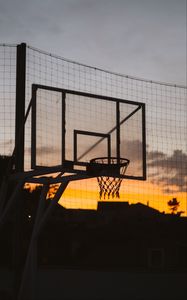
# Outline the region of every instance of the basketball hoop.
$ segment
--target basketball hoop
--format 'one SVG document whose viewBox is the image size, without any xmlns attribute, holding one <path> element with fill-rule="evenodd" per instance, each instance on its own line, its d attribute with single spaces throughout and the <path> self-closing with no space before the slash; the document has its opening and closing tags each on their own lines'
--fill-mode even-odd
<svg viewBox="0 0 187 300">
<path fill-rule="evenodd" d="M 110 197 L 114 198 L 115 197 L 120 198 L 120 194 L 119 194 L 121 183 L 123 179 L 121 176 L 124 175 L 128 166 L 130 161 L 129 160 L 124 158 L 108 157 L 102 157 L 98 158 L 95 158 L 90 161 L 90 170 L 95 172 L 95 174 L 100 174 L 97 176 L 97 180 L 99 185 L 100 190 L 99 195 L 100 195 L 100 199 L 106 199 L 107 196 L 110 200 Z"/>
</svg>

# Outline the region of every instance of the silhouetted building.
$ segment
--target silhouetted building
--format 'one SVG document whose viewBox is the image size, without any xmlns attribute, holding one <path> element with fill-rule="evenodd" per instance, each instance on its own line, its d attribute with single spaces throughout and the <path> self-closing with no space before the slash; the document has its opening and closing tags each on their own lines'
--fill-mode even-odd
<svg viewBox="0 0 187 300">
<path fill-rule="evenodd" d="M 175 296 L 181 286 L 180 295 L 184 295 L 184 288 L 186 280 L 187 264 L 187 218 L 169 214 L 165 214 L 140 203 L 130 205 L 128 202 L 113 202 L 99 202 L 97 210 L 66 209 L 60 205 L 56 206 L 51 217 L 38 238 L 38 244 L 37 299 L 52 299 L 48 296 L 56 294 L 56 299 L 61 299 L 61 295 L 66 294 L 66 299 L 77 299 L 77 292 L 81 298 L 84 293 L 89 294 L 90 282 L 94 281 L 94 287 L 95 295 L 99 295 L 101 290 L 103 295 L 109 295 L 108 288 L 108 283 L 104 284 L 102 280 L 106 279 L 112 286 L 111 294 L 120 287 L 123 295 L 130 296 L 134 287 L 141 286 L 141 293 L 146 300 L 150 298 L 155 288 L 161 289 L 163 294 L 161 299 L 170 299 L 173 292 L 168 293 L 168 288 L 175 283 Z M 14 213 L 4 228 L 1 238 L 0 273 L 3 279 L 0 284 L 0 290 L 9 291 L 11 287 L 14 269 L 14 251 L 13 247 L 15 238 L 14 231 Z M 36 213 L 37 201 L 40 193 L 38 189 L 34 195 L 35 200 L 33 202 L 33 195 L 23 190 L 24 201 L 22 225 L 22 265 L 24 266 L 25 259 Z M 71 294 L 67 284 L 75 289 Z M 48 206 L 49 200 L 45 204 Z"/>
<path fill-rule="evenodd" d="M 71 267 L 91 269 L 116 269 L 149 270 L 153 269 L 162 270 L 171 270 L 187 269 L 187 262 L 186 255 L 187 249 L 186 232 L 187 218 L 164 214 L 154 209 L 139 203 L 130 205 L 126 202 L 98 202 L 98 211 L 92 210 L 87 210 L 61 209 L 62 217 L 59 219 L 60 211 L 55 213 L 39 238 L 39 262 L 40 266 L 52 266 Z"/>
</svg>

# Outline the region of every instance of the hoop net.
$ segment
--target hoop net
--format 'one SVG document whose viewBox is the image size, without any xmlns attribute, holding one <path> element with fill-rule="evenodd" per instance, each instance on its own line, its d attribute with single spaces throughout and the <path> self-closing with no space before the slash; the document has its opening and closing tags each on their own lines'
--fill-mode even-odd
<svg viewBox="0 0 187 300">
<path fill-rule="evenodd" d="M 129 163 L 129 160 L 124 158 L 120 158 L 112 157 L 110 158 L 106 157 L 102 157 L 100 158 L 96 158 L 91 160 L 90 162 L 94 167 L 97 171 L 98 170 L 101 175 L 97 176 L 97 180 L 99 185 L 100 192 L 99 193 L 100 199 L 106 199 L 106 196 L 109 200 L 112 196 L 112 198 L 120 198 L 120 192 L 119 194 L 121 183 L 123 179 L 120 175 L 125 175 L 125 173 Z M 102 171 L 107 173 L 110 175 L 108 176 L 102 176 Z"/>
</svg>

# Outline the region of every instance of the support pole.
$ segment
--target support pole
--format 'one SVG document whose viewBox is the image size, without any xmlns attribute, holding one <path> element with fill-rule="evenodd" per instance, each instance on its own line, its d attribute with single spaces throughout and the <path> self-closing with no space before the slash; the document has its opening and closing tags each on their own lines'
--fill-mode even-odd
<svg viewBox="0 0 187 300">
<path fill-rule="evenodd" d="M 70 181 L 66 181 L 62 183 L 61 183 L 54 197 L 51 201 L 52 201 L 50 206 L 44 212 L 44 209 L 47 193 L 49 189 L 49 185 L 48 184 L 44 185 L 42 191 L 39 204 L 33 229 L 29 247 L 25 264 L 23 272 L 22 279 L 18 296 L 18 300 L 34 300 L 35 298 L 35 283 L 37 275 L 37 239 L 43 227 L 46 223 L 50 216 L 52 211 L 52 209 L 59 200 L 66 188 L 69 182 Z"/>
<path fill-rule="evenodd" d="M 30 300 L 34 300 L 35 288 L 35 280 L 37 264 L 37 246 L 36 233 L 39 221 L 42 216 L 45 204 L 45 202 L 49 188 L 49 184 L 47 184 L 43 186 L 41 193 L 37 211 L 36 216 L 29 247 L 25 264 L 23 271 L 22 278 L 19 289 L 18 298 L 20 300 L 26 300 L 24 299 Z"/>
<path fill-rule="evenodd" d="M 20 192 L 23 187 L 24 183 L 24 181 L 20 181 L 15 188 L 14 191 L 10 197 L 10 199 L 9 199 L 7 204 L 6 205 L 3 209 L 0 215 L 0 228 L 5 222 L 7 217 L 10 212 L 10 210 L 14 207 L 12 206 L 16 206 L 15 201 L 16 203 L 16 199 L 17 199 Z"/>
</svg>

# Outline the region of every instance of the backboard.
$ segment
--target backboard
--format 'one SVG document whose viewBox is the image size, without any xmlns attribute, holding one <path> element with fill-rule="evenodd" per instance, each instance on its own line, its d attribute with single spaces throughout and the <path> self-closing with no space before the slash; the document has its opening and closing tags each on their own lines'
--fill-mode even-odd
<svg viewBox="0 0 187 300">
<path fill-rule="evenodd" d="M 65 172 L 87 172 L 87 168 L 91 160 L 97 157 L 109 157 L 126 158 L 130 160 L 129 166 L 124 177 L 129 179 L 142 180 L 146 180 L 146 152 L 145 119 L 145 104 L 128 100 L 109 97 L 53 87 L 33 84 L 32 89 L 32 132 L 31 159 L 32 169 L 43 168 L 53 168 L 61 170 Z"/>
</svg>

